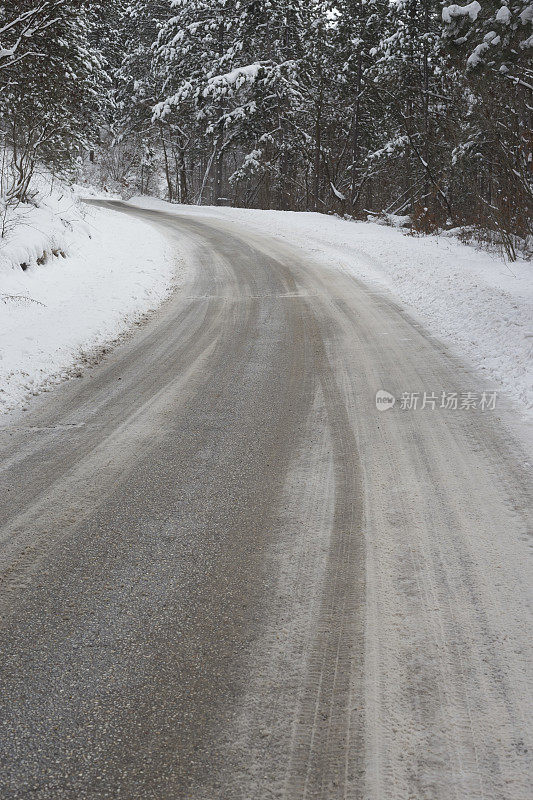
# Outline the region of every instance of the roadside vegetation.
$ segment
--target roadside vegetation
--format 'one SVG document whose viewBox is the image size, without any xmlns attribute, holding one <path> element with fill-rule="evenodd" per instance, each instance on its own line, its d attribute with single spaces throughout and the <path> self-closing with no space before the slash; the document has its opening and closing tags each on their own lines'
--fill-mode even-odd
<svg viewBox="0 0 533 800">
<path fill-rule="evenodd" d="M 84 181 L 121 195 L 154 194 L 175 202 L 323 212 L 360 219 L 375 216 L 402 222 L 418 233 L 457 227 L 465 238 L 502 248 L 509 260 L 532 249 L 533 232 L 533 4 L 528 0 L 488 0 L 459 5 L 433 0 L 230 0 L 118 0 L 113 4 L 82 0 L 11 0 L 0 5 L 0 237 L 6 238 L 17 205 L 38 203 L 33 176 L 45 167 L 49 174 Z"/>
</svg>

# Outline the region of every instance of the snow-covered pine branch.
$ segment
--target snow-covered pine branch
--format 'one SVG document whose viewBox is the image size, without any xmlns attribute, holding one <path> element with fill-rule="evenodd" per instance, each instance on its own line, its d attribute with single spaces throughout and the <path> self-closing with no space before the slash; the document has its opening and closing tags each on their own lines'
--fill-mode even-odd
<svg viewBox="0 0 533 800">
<path fill-rule="evenodd" d="M 39 58 L 45 55 L 34 45 L 45 31 L 59 22 L 58 11 L 66 0 L 40 0 L 30 8 L 17 14 L 16 9 L 18 4 L 14 1 L 8 8 L 4 5 L 0 5 L 0 70 L 6 69 L 16 64 L 25 58 Z"/>
</svg>

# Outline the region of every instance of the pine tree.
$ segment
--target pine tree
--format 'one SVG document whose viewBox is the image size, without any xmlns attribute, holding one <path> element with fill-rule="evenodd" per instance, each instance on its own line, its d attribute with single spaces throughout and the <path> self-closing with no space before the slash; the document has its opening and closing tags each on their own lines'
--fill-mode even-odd
<svg viewBox="0 0 533 800">
<path fill-rule="evenodd" d="M 372 70 L 380 42 L 386 36 L 384 25 L 387 19 L 387 4 L 381 0 L 341 0 L 332 4 L 335 23 L 332 30 L 335 50 L 337 57 L 337 70 L 332 89 L 335 95 L 337 106 L 346 111 L 338 120 L 338 125 L 345 130 L 348 141 L 343 143 L 342 156 L 340 167 L 343 178 L 338 179 L 342 191 L 349 199 L 352 212 L 358 216 L 362 213 L 362 204 L 365 193 L 367 207 L 372 206 L 372 165 L 367 156 L 382 144 L 380 115 L 384 112 L 379 109 L 378 99 L 371 90 L 373 79 Z"/>
<path fill-rule="evenodd" d="M 461 199 L 461 223 L 473 222 L 495 233 L 511 258 L 515 258 L 514 233 L 526 238 L 533 233 L 533 71 L 531 67 L 533 4 L 519 0 L 483 3 L 483 7 L 475 0 L 466 6 L 446 6 L 442 12 L 449 67 L 454 69 L 468 96 L 468 102 L 464 102 L 461 117 L 462 124 L 456 128 L 456 145 L 454 151 L 456 193 Z"/>
<path fill-rule="evenodd" d="M 27 199 L 32 176 L 38 163 L 42 163 L 55 170 L 65 170 L 73 166 L 82 148 L 97 136 L 101 100 L 105 78 L 100 57 L 89 45 L 90 33 L 95 20 L 89 3 L 79 0 L 35 4 L 22 0 L 11 0 L 9 8 L 0 5 L 0 26 L 4 31 L 2 42 L 4 59 L 0 73 L 0 117 L 10 163 L 10 177 L 4 187 L 5 195 L 23 201 Z M 37 26 L 26 35 L 20 25 L 9 27 L 10 20 L 23 19 L 36 7 L 41 10 L 35 19 Z M 17 45 L 20 35 L 29 40 Z M 5 52 L 10 50 L 13 54 L 6 58 Z"/>
<path fill-rule="evenodd" d="M 293 180 L 294 164 L 292 143 L 295 133 L 294 117 L 303 99 L 297 85 L 304 52 L 301 40 L 307 5 L 299 0 L 288 3 L 281 0 L 267 0 L 263 3 L 231 3 L 227 0 L 183 2 L 174 5 L 178 13 L 162 28 L 158 42 L 158 62 L 166 75 L 167 96 L 156 108 L 156 119 L 189 118 L 194 124 L 194 138 L 210 143 L 209 151 L 202 154 L 204 173 L 198 196 L 202 200 L 206 183 L 211 180 L 213 202 L 219 202 L 227 152 L 232 152 L 234 169 L 229 182 L 238 187 L 255 175 L 260 175 L 262 203 L 270 204 L 276 196 L 279 207 L 286 207 L 290 201 L 289 183 Z"/>
<path fill-rule="evenodd" d="M 200 164 L 203 174 L 197 199 L 202 200 L 207 182 L 211 178 L 213 202 L 220 202 L 224 156 L 229 143 L 224 115 L 227 104 L 222 96 L 223 92 L 210 91 L 211 80 L 231 69 L 234 56 L 235 11 L 229 0 L 216 0 L 209 2 L 202 0 L 178 0 L 172 3 L 174 15 L 162 25 L 158 35 L 156 51 L 156 67 L 162 75 L 164 97 L 155 108 L 154 119 L 161 129 L 164 124 L 173 132 L 178 143 L 178 160 L 183 163 L 185 146 L 194 147 L 196 141 L 202 139 L 208 147 L 199 147 Z M 168 161 L 166 156 L 166 169 L 169 198 L 173 194 Z"/>
<path fill-rule="evenodd" d="M 449 100 L 440 39 L 440 5 L 434 0 L 402 0 L 388 8 L 384 22 L 385 34 L 376 53 L 376 62 L 372 71 L 373 83 L 370 88 L 381 106 L 379 116 L 385 136 L 372 157 L 375 164 L 385 170 L 390 187 L 381 198 L 384 205 L 398 213 L 405 209 L 414 217 L 417 227 L 427 230 L 435 229 L 453 215 L 452 203 L 447 189 L 449 156 L 447 128 L 448 123 L 447 110 Z"/>
<path fill-rule="evenodd" d="M 121 56 L 113 69 L 114 93 L 114 110 L 112 128 L 114 149 L 120 162 L 122 171 L 121 182 L 132 185 L 142 193 L 147 191 L 166 147 L 164 126 L 155 127 L 152 123 L 152 109 L 158 99 L 161 83 L 153 64 L 153 44 L 160 26 L 169 14 L 169 6 L 165 0 L 129 0 L 121 14 L 120 38 L 123 42 Z"/>
<path fill-rule="evenodd" d="M 0 6 L 0 114 L 10 168 L 9 190 L 4 176 L 2 192 L 26 200 L 37 163 L 65 172 L 87 148 L 86 167 L 89 177 L 127 192 L 158 192 L 163 184 L 170 200 L 331 211 L 363 217 L 369 212 L 407 214 L 417 230 L 434 230 L 448 223 L 473 225 L 499 237 L 513 256 L 513 236 L 531 233 L 533 73 L 529 59 L 532 43 L 533 7 L 530 0 L 494 0 L 442 6 L 440 0 L 198 0 L 92 0 L 17 0 Z"/>
</svg>

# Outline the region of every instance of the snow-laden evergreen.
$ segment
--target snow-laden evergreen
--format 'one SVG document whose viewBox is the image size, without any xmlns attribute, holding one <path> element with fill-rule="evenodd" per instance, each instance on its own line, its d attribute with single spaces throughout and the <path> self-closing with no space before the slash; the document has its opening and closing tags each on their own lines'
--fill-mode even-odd
<svg viewBox="0 0 533 800">
<path fill-rule="evenodd" d="M 483 240 L 500 242 L 509 257 L 533 235 L 533 69 L 533 4 L 527 0 L 477 0 L 454 4 L 443 0 L 245 0 L 119 0 L 112 4 L 82 0 L 14 0 L 0 6 L 0 117 L 5 152 L 1 194 L 6 199 L 27 200 L 32 174 L 38 165 L 62 171 L 78 163 L 79 174 L 111 191 L 161 194 L 172 201 L 333 212 L 358 218 L 390 213 L 406 217 L 415 230 L 429 232 L 451 226 L 473 227 Z"/>
<path fill-rule="evenodd" d="M 3 139 L 3 153 L 0 193 L 3 205 L 28 199 L 32 176 L 39 165 L 45 164 L 56 171 L 72 166 L 98 129 L 100 108 L 107 88 L 102 56 L 89 43 L 96 18 L 95 5 L 81 0 L 43 0 L 29 3 L 25 0 L 10 0 L 9 4 L 0 4 L 0 128 Z"/>
</svg>

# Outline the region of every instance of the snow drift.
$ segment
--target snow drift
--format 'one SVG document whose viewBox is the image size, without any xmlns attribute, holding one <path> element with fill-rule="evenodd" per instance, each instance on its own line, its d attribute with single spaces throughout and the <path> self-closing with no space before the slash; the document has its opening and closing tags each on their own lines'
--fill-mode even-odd
<svg viewBox="0 0 533 800">
<path fill-rule="evenodd" d="M 61 188 L 35 207 L 26 204 L 16 209 L 17 225 L 13 227 L 5 240 L 0 240 L 0 414 L 24 406 L 28 397 L 79 371 L 80 366 L 94 358 L 96 351 L 121 336 L 147 312 L 157 307 L 170 292 L 175 278 L 176 258 L 168 241 L 150 226 L 115 213 L 81 205 L 75 191 Z"/>
</svg>

